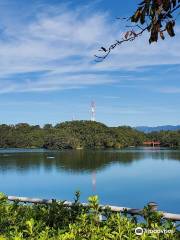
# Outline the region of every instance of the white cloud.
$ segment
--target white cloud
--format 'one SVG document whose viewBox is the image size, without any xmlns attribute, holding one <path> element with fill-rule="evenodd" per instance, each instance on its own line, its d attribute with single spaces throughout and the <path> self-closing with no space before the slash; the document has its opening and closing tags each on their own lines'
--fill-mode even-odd
<svg viewBox="0 0 180 240">
<path fill-rule="evenodd" d="M 157 89 L 157 90 L 162 93 L 173 94 L 180 94 L 180 88 L 178 87 L 164 87 Z"/>
<path fill-rule="evenodd" d="M 100 64 L 95 64 L 93 55 L 101 45 L 111 44 L 115 39 L 120 38 L 120 30 L 118 25 L 110 22 L 107 13 L 99 12 L 89 12 L 88 7 L 71 11 L 63 6 L 63 8 L 47 10 L 33 12 L 33 18 L 29 21 L 20 22 L 7 21 L 3 21 L 4 27 L 4 31 L 0 40 L 0 93 L 15 92 L 40 91 L 47 91 L 74 88 L 97 84 L 106 84 L 121 81 L 122 78 L 112 77 L 111 72 L 121 69 L 125 70 L 134 69 L 145 66 L 164 64 L 180 64 L 179 42 L 180 38 L 180 32 L 178 28 L 176 39 L 167 40 L 157 44 L 149 45 L 143 36 L 136 41 L 131 43 L 125 44 L 113 51 L 109 58 Z M 34 78 L 29 72 L 38 72 L 42 71 L 43 73 Z M 19 78 L 16 76 L 27 72 L 27 77 Z M 107 71 L 106 75 L 102 71 Z"/>
</svg>

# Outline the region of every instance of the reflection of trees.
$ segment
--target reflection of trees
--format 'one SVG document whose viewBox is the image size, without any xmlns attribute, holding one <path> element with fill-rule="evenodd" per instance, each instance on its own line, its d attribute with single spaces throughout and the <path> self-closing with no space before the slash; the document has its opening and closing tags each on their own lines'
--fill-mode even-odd
<svg viewBox="0 0 180 240">
<path fill-rule="evenodd" d="M 156 159 L 167 160 L 179 160 L 180 162 L 180 151 L 178 150 L 166 150 L 162 151 L 156 151 L 152 152 L 152 159 Z"/>
<path fill-rule="evenodd" d="M 66 170 L 78 172 L 90 172 L 94 170 L 98 171 L 113 163 L 125 164 L 129 164 L 134 161 L 142 159 L 142 156 L 140 152 L 138 153 L 129 152 L 113 151 L 80 151 L 75 153 L 75 155 L 73 151 L 69 153 L 69 157 L 66 153 L 65 155 L 62 159 L 60 163 L 63 167 Z M 57 159 L 57 167 L 59 162 Z"/>
<path fill-rule="evenodd" d="M 91 172 L 95 170 L 97 171 L 102 169 L 113 163 L 117 163 L 123 165 L 130 164 L 134 161 L 142 160 L 147 158 L 158 159 L 180 160 L 180 151 L 167 151 L 169 150 L 161 151 L 156 151 L 148 150 L 144 151 L 132 150 L 120 150 L 116 151 L 112 150 L 101 151 L 101 150 L 94 151 L 88 150 L 90 151 L 66 151 L 58 152 L 52 151 L 42 152 L 36 153 L 38 152 L 6 153 L 0 154 L 0 171 L 14 170 L 24 172 L 22 171 L 38 170 L 41 168 L 48 170 L 55 168 L 61 170 L 75 172 Z M 54 158 L 47 158 L 50 156 L 54 156 Z"/>
</svg>

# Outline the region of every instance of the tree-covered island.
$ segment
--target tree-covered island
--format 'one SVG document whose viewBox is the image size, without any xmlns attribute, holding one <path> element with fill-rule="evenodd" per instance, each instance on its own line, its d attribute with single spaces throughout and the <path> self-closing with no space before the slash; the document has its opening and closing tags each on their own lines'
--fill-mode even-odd
<svg viewBox="0 0 180 240">
<path fill-rule="evenodd" d="M 50 124 L 47 124 L 42 127 L 38 125 L 30 125 L 26 123 L 21 123 L 14 125 L 8 125 L 4 124 L 0 125 L 0 148 L 41 148 L 61 150 L 64 149 L 81 149 L 112 148 L 120 148 L 132 146 L 142 146 L 144 141 L 160 141 L 161 146 L 174 147 L 180 147 L 180 131 L 166 131 L 154 132 L 146 134 L 135 129 L 127 126 L 113 127 L 109 127 L 103 124 L 98 122 L 88 121 L 71 121 L 57 124 L 54 126 Z"/>
</svg>

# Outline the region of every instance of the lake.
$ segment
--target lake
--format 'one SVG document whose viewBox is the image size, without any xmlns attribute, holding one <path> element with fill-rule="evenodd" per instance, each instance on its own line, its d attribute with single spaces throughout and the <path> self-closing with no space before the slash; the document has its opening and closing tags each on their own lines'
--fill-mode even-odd
<svg viewBox="0 0 180 240">
<path fill-rule="evenodd" d="M 100 198 L 100 203 L 129 207 L 140 208 L 150 201 L 154 201 L 158 203 L 160 210 L 180 213 L 180 150 L 174 150 L 158 148 L 130 148 L 121 150 L 95 150 L 58 151 L 49 151 L 41 149 L 35 149 L 31 150 L 23 149 L 0 149 L 0 191 L 8 195 L 12 195 L 45 198 L 55 198 L 63 200 L 72 200 L 75 190 L 81 190 L 81 201 L 87 201 L 88 196 L 97 194 Z"/>
</svg>

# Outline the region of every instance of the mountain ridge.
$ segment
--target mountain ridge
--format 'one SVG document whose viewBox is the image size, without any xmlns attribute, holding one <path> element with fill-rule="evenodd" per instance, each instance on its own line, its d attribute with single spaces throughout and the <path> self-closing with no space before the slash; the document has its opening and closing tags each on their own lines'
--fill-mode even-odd
<svg viewBox="0 0 180 240">
<path fill-rule="evenodd" d="M 139 126 L 135 127 L 136 130 L 146 133 L 154 132 L 167 131 L 175 131 L 180 130 L 180 125 L 163 125 L 154 127 L 144 126 Z"/>
</svg>

